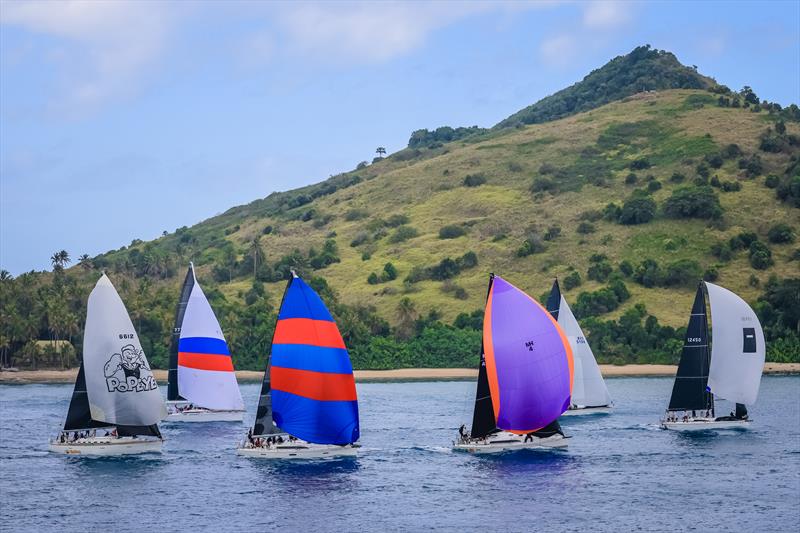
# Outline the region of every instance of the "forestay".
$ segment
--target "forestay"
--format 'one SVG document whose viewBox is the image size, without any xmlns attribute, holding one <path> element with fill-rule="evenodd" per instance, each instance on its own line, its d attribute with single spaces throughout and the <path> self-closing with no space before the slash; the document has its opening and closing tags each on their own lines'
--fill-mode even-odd
<svg viewBox="0 0 800 533">
<path fill-rule="evenodd" d="M 274 334 L 269 369 L 268 367 L 273 422 L 285 432 L 311 443 L 346 445 L 359 439 L 358 405 L 351 361 L 337 326 L 318 294 L 301 279 L 295 276 L 288 285 L 281 306 Z"/>
<path fill-rule="evenodd" d="M 737 403 L 748 404 L 755 403 L 758 393 L 765 360 L 765 340 L 761 325 L 754 311 L 742 298 L 725 288 L 706 282 L 711 310 L 711 334 L 712 340 L 711 363 L 708 381 L 709 391 L 715 395 Z"/>
<path fill-rule="evenodd" d="M 83 362 L 91 419 L 111 424 L 133 426 L 152 426 L 166 416 L 165 405 L 125 306 L 107 276 L 103 274 L 88 298 L 83 351 Z"/>
<path fill-rule="evenodd" d="M 194 269 L 190 266 L 193 282 L 180 329 L 180 336 L 178 348 L 178 389 L 180 396 L 200 407 L 217 410 L 244 410 L 243 402 L 235 375 L 231 356 L 219 323 L 194 274 Z"/>
<path fill-rule="evenodd" d="M 554 318 L 537 302 L 525 293 L 498 276 L 494 276 L 489 292 L 484 318 L 483 338 L 487 376 L 498 429 L 521 433 L 526 433 L 541 429 L 559 417 L 570 405 L 573 374 L 573 354 L 564 333 Z"/>
</svg>

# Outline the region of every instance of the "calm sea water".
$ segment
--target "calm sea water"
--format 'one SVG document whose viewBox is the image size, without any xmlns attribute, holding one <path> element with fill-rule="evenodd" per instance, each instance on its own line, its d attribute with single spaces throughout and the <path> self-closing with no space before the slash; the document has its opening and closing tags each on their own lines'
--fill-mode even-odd
<svg viewBox="0 0 800 533">
<path fill-rule="evenodd" d="M 459 424 L 470 420 L 475 384 L 466 382 L 359 383 L 363 450 L 357 459 L 322 462 L 270 462 L 236 457 L 232 449 L 246 428 L 238 424 L 165 425 L 165 454 L 124 458 L 79 458 L 48 454 L 45 441 L 63 422 L 72 388 L 67 385 L 0 385 L 0 529 L 11 531 L 84 531 L 90 529 L 125 531 L 414 531 L 434 529 L 460 531 L 726 530 L 737 531 L 795 531 L 800 521 L 800 377 L 764 377 L 758 404 L 751 411 L 754 421 L 752 431 L 681 435 L 656 428 L 673 382 L 663 378 L 623 378 L 607 380 L 618 407 L 613 415 L 569 418 L 562 423 L 571 438 L 567 451 L 522 452 L 487 458 L 449 452 L 449 446 Z M 245 383 L 242 388 L 248 407 L 255 404 L 258 385 Z"/>
</svg>

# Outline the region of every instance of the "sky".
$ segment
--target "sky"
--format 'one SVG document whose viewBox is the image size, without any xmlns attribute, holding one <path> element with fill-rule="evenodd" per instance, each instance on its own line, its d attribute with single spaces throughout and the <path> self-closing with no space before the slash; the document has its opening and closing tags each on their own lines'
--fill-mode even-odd
<svg viewBox="0 0 800 533">
<path fill-rule="evenodd" d="M 0 267 L 14 274 L 51 268 L 49 257 L 58 250 L 93 256 L 140 239 L 151 239 L 272 193 L 318 182 L 374 157 L 376 147 L 383 146 L 391 153 L 404 147 L 412 130 L 442 126 L 492 126 L 512 113 L 583 78 L 590 71 L 644 43 L 675 53 L 680 61 L 735 89 L 750 84 L 760 97 L 786 105 L 800 102 L 800 1 L 746 2 L 569 2 L 363 2 L 65 1 L 0 0 Z"/>
</svg>

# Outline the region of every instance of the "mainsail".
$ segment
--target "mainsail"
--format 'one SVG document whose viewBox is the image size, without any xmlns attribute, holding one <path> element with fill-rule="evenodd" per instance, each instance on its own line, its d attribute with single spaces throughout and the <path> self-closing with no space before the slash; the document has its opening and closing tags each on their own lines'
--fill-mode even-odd
<svg viewBox="0 0 800 533">
<path fill-rule="evenodd" d="M 707 385 L 709 374 L 710 351 L 708 345 L 708 331 L 705 299 L 702 284 L 698 287 L 687 328 L 685 341 L 670 400 L 668 410 L 673 411 L 706 410 L 713 410 L 713 395 L 708 392 Z"/>
<path fill-rule="evenodd" d="M 190 267 L 187 279 L 191 275 L 193 279 L 180 326 L 178 349 L 177 381 L 180 396 L 200 407 L 218 410 L 243 410 L 244 406 L 235 375 L 231 356 L 219 323 L 194 274 L 193 266 Z"/>
<path fill-rule="evenodd" d="M 90 295 L 88 301 L 84 339 L 82 367 L 91 417 L 95 421 L 116 425 L 124 435 L 126 426 L 132 426 L 130 434 L 151 434 L 146 431 L 166 416 L 165 405 L 136 333 L 123 303 L 107 276 L 103 274 Z M 79 385 L 76 381 L 76 391 Z"/>
<path fill-rule="evenodd" d="M 612 401 L 596 360 L 580 326 L 566 301 L 561 293 L 556 279 L 547 301 L 547 307 L 552 316 L 556 319 L 567 337 L 574 356 L 574 377 L 572 393 L 572 404 L 583 407 L 598 407 L 611 405 Z"/>
<path fill-rule="evenodd" d="M 487 378 L 496 422 L 499 429 L 520 433 L 527 433 L 541 429 L 557 419 L 569 407 L 573 376 L 573 360 L 572 351 L 562 329 L 545 308 L 525 293 L 498 276 L 493 276 L 484 313 L 483 339 Z"/>
<path fill-rule="evenodd" d="M 705 282 L 709 297 L 712 320 L 712 335 L 711 366 L 708 377 L 708 389 L 715 395 L 740 404 L 754 404 L 758 394 L 765 359 L 765 340 L 761 325 L 754 311 L 742 298 L 725 288 Z"/>
<path fill-rule="evenodd" d="M 311 443 L 346 445 L 359 439 L 358 405 L 351 362 L 337 325 L 317 293 L 300 278 L 293 274 L 284 294 L 273 338 L 271 352 L 260 399 L 254 434 L 267 434 L 274 431 L 268 418 L 270 407 L 272 422 L 283 431 Z"/>
<path fill-rule="evenodd" d="M 181 328 L 186 310 L 195 280 L 193 265 L 190 263 L 181 291 L 180 298 L 176 310 L 174 325 L 171 337 L 171 341 L 169 361 L 167 399 L 169 401 L 178 401 L 186 399 L 179 394 L 178 385 L 178 369 L 179 347 Z"/>
</svg>

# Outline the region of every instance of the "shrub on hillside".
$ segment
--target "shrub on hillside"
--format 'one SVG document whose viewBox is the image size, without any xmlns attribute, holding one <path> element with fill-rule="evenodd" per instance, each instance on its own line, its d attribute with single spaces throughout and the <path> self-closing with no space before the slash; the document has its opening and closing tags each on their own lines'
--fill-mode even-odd
<svg viewBox="0 0 800 533">
<path fill-rule="evenodd" d="M 770 242 L 777 244 L 791 243 L 795 241 L 796 236 L 793 228 L 787 224 L 783 223 L 772 225 L 768 232 L 768 238 Z"/>
<path fill-rule="evenodd" d="M 649 182 L 647 188 L 648 192 L 655 192 L 661 189 L 662 185 L 660 181 L 656 180 Z"/>
<path fill-rule="evenodd" d="M 631 170 L 641 170 L 650 168 L 651 164 L 647 158 L 643 157 L 632 161 L 629 165 Z"/>
<path fill-rule="evenodd" d="M 722 216 L 723 211 L 716 194 L 711 187 L 706 186 L 700 187 L 694 186 L 677 188 L 666 201 L 664 205 L 664 211 L 666 215 L 672 218 L 686 218 L 717 219 Z"/>
<path fill-rule="evenodd" d="M 483 174 L 479 173 L 477 174 L 470 174 L 464 177 L 463 184 L 467 187 L 476 187 L 486 183 L 486 178 Z"/>
<path fill-rule="evenodd" d="M 418 231 L 414 228 L 410 226 L 404 225 L 400 226 L 390 235 L 389 240 L 390 243 L 400 243 L 415 237 L 418 236 Z"/>
<path fill-rule="evenodd" d="M 344 217 L 346 221 L 352 221 L 359 220 L 365 218 L 369 216 L 369 212 L 365 209 L 361 208 L 354 208 L 349 210 L 345 213 L 345 217 Z"/>
<path fill-rule="evenodd" d="M 769 174 L 765 179 L 765 186 L 769 188 L 773 189 L 777 188 L 780 182 L 780 178 L 777 175 L 773 174 Z"/>
<path fill-rule="evenodd" d="M 549 227 L 545 233 L 543 239 L 546 241 L 551 241 L 555 239 L 560 236 L 561 232 L 561 227 L 553 225 Z"/>
<path fill-rule="evenodd" d="M 587 278 L 593 280 L 600 282 L 606 282 L 613 271 L 611 264 L 604 260 L 590 265 L 587 271 Z"/>
<path fill-rule="evenodd" d="M 573 271 L 562 280 L 562 285 L 566 291 L 570 290 L 577 287 L 581 285 L 582 281 L 581 277 L 578 271 Z"/>
<path fill-rule="evenodd" d="M 633 194 L 624 203 L 619 213 L 618 219 L 619 223 L 626 225 L 633 225 L 646 223 L 652 220 L 655 216 L 657 207 L 655 202 L 650 196 L 642 194 Z"/>
<path fill-rule="evenodd" d="M 439 239 L 452 239 L 460 237 L 466 235 L 467 229 L 462 225 L 449 225 L 442 227 L 439 231 Z"/>
<path fill-rule="evenodd" d="M 595 225 L 586 221 L 582 221 L 578 226 L 576 230 L 579 234 L 584 234 L 595 233 L 596 229 Z"/>
<path fill-rule="evenodd" d="M 632 185 L 637 183 L 638 179 L 637 175 L 635 173 L 631 172 L 625 178 L 625 184 L 628 185 Z"/>
<path fill-rule="evenodd" d="M 768 268 L 774 264 L 771 254 L 771 250 L 763 243 L 759 241 L 751 242 L 749 253 L 749 260 L 752 267 L 756 269 L 763 270 Z"/>
<path fill-rule="evenodd" d="M 557 188 L 555 182 L 549 178 L 543 177 L 535 177 L 530 188 L 531 192 L 535 193 L 542 192 L 555 192 Z"/>
<path fill-rule="evenodd" d="M 402 214 L 394 214 L 389 217 L 385 222 L 385 226 L 392 228 L 401 226 L 410 222 L 410 218 L 406 215 Z"/>
</svg>

